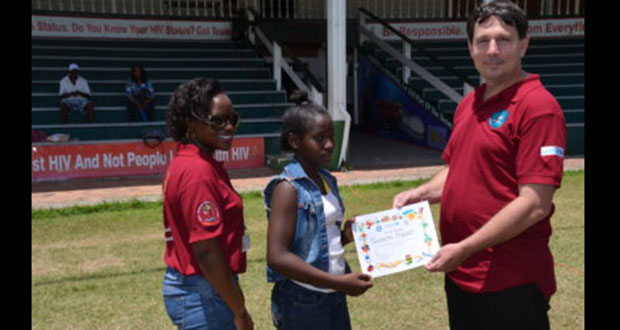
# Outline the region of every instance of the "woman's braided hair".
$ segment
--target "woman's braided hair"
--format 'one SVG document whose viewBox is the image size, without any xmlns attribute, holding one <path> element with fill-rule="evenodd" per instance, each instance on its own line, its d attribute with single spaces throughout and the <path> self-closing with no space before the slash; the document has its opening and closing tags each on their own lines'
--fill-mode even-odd
<svg viewBox="0 0 620 330">
<path fill-rule="evenodd" d="M 193 118 L 192 111 L 202 117 L 206 117 L 211 111 L 211 106 L 214 98 L 219 94 L 224 92 L 223 88 L 217 79 L 202 78 L 195 78 L 178 86 L 171 97 L 167 107 L 166 120 L 169 135 L 176 141 L 184 143 L 189 143 L 187 136 L 189 121 Z"/>
</svg>

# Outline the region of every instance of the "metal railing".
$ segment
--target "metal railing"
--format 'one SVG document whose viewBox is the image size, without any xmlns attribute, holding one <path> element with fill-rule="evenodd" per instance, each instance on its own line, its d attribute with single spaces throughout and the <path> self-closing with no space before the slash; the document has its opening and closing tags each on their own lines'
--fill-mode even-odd
<svg viewBox="0 0 620 330">
<path fill-rule="evenodd" d="M 387 70 L 383 69 L 384 73 L 408 88 L 414 91 L 415 97 L 424 107 L 428 111 L 449 127 L 453 126 L 443 116 L 439 111 L 437 107 L 426 101 L 422 98 L 423 92 L 409 82 L 411 71 L 415 72 L 417 75 L 443 94 L 452 101 L 458 104 L 462 100 L 463 96 L 470 92 L 477 84 L 464 75 L 442 61 L 383 20 L 364 8 L 359 8 L 358 30 L 359 34 L 359 44 L 360 48 L 366 43 L 372 43 L 388 54 L 402 65 L 402 73 L 401 77 L 396 77 Z M 412 46 L 419 53 L 438 65 L 461 81 L 463 85 L 463 94 L 460 93 L 450 86 L 445 83 L 439 78 L 411 59 L 411 54 Z M 402 51 L 400 51 L 391 44 L 376 36 L 374 32 L 366 28 L 367 20 L 371 20 L 380 24 L 399 38 L 402 43 Z M 355 87 L 355 101 L 354 105 L 355 123 L 358 123 L 357 85 Z M 357 68 L 357 47 L 355 50 L 356 66 Z M 369 59 L 374 58 L 371 55 Z"/>
<path fill-rule="evenodd" d="M 242 9 L 253 7 L 263 19 L 327 19 L 326 1 L 336 0 L 31 0 L 32 9 L 36 11 L 96 14 L 174 17 L 196 17 L 212 19 L 217 18 L 224 19 L 237 17 Z M 454 19 L 459 20 L 465 19 L 479 0 L 347 0 L 347 16 L 350 20 L 358 18 L 357 8 L 364 7 L 385 19 L 450 20 Z M 513 0 L 528 13 L 529 18 L 540 16 L 548 17 L 555 16 L 584 16 L 584 0 Z"/>
<path fill-rule="evenodd" d="M 584 6 L 585 0 L 511 0 L 527 13 L 528 18 L 543 17 L 555 17 L 578 16 L 583 16 L 585 11 Z M 448 6 L 446 14 L 446 18 L 451 19 L 466 19 L 469 14 L 474 8 L 475 4 L 485 0 L 455 0 L 453 1 L 448 1 Z"/>
<path fill-rule="evenodd" d="M 252 45 L 256 47 L 261 43 L 267 50 L 272 57 L 273 78 L 276 82 L 277 89 L 282 91 L 282 84 L 283 80 L 282 71 L 286 73 L 298 90 L 307 93 L 309 100 L 317 104 L 324 106 L 324 89 L 318 81 L 306 67 L 295 56 L 286 46 L 281 45 L 272 38 L 268 37 L 259 26 L 261 19 L 258 13 L 252 8 L 248 8 L 245 12 L 248 28 L 248 39 Z M 300 77 L 289 63 L 289 61 L 294 64 L 304 72 L 305 80 Z"/>
<path fill-rule="evenodd" d="M 464 92 L 467 93 L 478 83 L 473 82 L 466 76 L 427 51 L 417 43 L 406 36 L 386 22 L 364 8 L 359 8 L 359 20 L 360 44 L 367 40 L 375 44 L 392 56 L 402 64 L 402 82 L 407 83 L 409 79 L 411 70 L 424 79 L 456 103 L 460 102 L 463 96 L 445 83 L 418 64 L 411 60 L 411 52 L 412 46 L 417 51 L 442 67 L 448 72 L 461 80 L 464 86 Z M 384 27 L 388 29 L 394 34 L 399 37 L 403 45 L 402 52 L 392 46 L 378 37 L 371 31 L 365 27 L 367 18 L 370 18 Z"/>
<path fill-rule="evenodd" d="M 124 15 L 160 17 L 189 17 L 212 18 L 232 18 L 237 16 L 240 9 L 250 7 L 259 7 L 260 0 L 31 0 L 32 9 L 38 11 L 95 14 Z"/>
</svg>

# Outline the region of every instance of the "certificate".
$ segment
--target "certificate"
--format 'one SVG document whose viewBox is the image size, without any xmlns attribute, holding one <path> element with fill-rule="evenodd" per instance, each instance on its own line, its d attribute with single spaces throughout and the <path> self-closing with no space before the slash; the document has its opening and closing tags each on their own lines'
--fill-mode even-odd
<svg viewBox="0 0 620 330">
<path fill-rule="evenodd" d="M 408 205 L 398 209 L 394 209 L 358 216 L 352 226 L 352 230 L 360 266 L 363 273 L 378 277 L 411 269 L 428 263 L 439 249 L 439 245 L 429 204 L 425 201 L 419 203 Z"/>
</svg>

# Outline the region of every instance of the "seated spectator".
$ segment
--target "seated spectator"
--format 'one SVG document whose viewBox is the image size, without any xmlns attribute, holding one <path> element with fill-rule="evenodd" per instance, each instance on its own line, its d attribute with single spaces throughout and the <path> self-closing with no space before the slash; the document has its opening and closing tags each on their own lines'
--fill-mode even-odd
<svg viewBox="0 0 620 330">
<path fill-rule="evenodd" d="M 140 66 L 132 66 L 130 73 L 130 77 L 127 82 L 126 92 L 128 97 L 128 101 L 127 108 L 130 121 L 152 121 L 154 116 L 154 99 L 155 97 L 153 85 L 148 80 L 144 68 Z"/>
<path fill-rule="evenodd" d="M 86 113 L 88 117 L 89 122 L 94 122 L 94 105 L 89 99 L 91 92 L 87 81 L 83 77 L 79 76 L 79 66 L 73 63 L 68 66 L 69 74 L 60 80 L 60 88 L 59 92 L 60 98 L 60 112 L 63 123 L 67 123 L 69 118 L 70 111 L 78 112 L 82 114 Z"/>
</svg>

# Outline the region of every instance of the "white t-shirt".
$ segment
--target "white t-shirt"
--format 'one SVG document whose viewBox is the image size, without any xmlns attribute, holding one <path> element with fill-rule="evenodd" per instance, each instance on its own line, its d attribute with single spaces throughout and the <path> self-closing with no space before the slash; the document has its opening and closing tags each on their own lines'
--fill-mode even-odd
<svg viewBox="0 0 620 330">
<path fill-rule="evenodd" d="M 77 91 L 79 91 L 86 94 L 91 95 L 91 92 L 88 85 L 87 81 L 83 78 L 79 76 L 77 77 L 75 85 L 71 82 L 68 74 L 60 82 L 60 86 L 59 95 L 67 93 L 71 93 Z M 79 96 L 71 96 L 64 99 L 69 99 L 84 98 Z"/>
<path fill-rule="evenodd" d="M 341 233 L 340 229 L 337 225 L 337 221 L 342 221 L 343 217 L 343 213 L 336 196 L 330 191 L 329 191 L 327 195 L 322 195 L 322 199 L 325 217 L 326 217 L 326 225 L 329 255 L 329 273 L 341 275 L 345 273 L 345 267 L 344 250 L 341 241 Z M 332 289 L 328 289 L 318 288 L 312 285 L 293 280 L 293 281 L 301 286 L 311 290 L 326 293 L 331 293 L 336 291 Z"/>
</svg>

